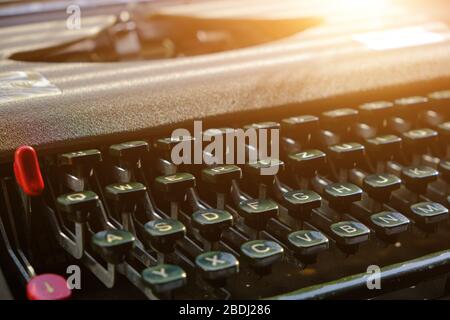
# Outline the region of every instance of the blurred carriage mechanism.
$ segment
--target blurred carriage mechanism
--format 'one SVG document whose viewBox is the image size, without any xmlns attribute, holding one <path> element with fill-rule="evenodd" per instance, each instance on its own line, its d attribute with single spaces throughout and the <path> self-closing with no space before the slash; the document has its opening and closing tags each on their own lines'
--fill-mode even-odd
<svg viewBox="0 0 450 320">
<path fill-rule="evenodd" d="M 12 59 L 30 61 L 67 62 L 85 61 L 100 62 L 172 58 L 205 54 L 242 48 L 256 45 L 260 45 L 294 35 L 305 29 L 319 25 L 322 20 L 317 17 L 267 19 L 246 17 L 238 18 L 228 17 L 211 18 L 193 15 L 175 15 L 152 12 L 150 9 L 147 15 L 140 5 L 137 9 L 121 12 L 93 37 L 84 38 L 54 47 L 12 54 Z"/>
</svg>

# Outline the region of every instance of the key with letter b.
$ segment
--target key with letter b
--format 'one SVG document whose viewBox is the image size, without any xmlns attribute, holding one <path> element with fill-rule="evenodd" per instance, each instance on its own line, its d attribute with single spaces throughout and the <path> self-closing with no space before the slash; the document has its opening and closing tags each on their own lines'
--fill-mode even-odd
<svg viewBox="0 0 450 320">
<path fill-rule="evenodd" d="M 334 238 L 339 246 L 351 247 L 355 247 L 359 244 L 366 241 L 370 238 L 370 230 L 363 224 L 358 222 L 352 221 L 340 221 L 342 222 L 335 223 L 330 226 L 331 231 L 335 236 Z"/>
</svg>

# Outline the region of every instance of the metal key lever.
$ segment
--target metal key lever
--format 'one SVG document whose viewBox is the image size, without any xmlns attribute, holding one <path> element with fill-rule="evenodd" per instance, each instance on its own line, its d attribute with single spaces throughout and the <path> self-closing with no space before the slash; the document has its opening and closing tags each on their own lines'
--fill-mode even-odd
<svg viewBox="0 0 450 320">
<path fill-rule="evenodd" d="M 320 195 L 313 191 L 308 189 L 294 190 L 288 186 L 282 184 L 277 178 L 274 187 L 274 192 L 276 199 L 283 205 L 280 208 L 280 216 L 290 225 L 299 230 L 303 229 L 305 220 L 307 220 L 311 215 L 312 209 L 320 207 L 322 199 Z"/>
<path fill-rule="evenodd" d="M 136 170 L 142 169 L 142 161 L 146 156 L 149 150 L 148 142 L 144 141 L 130 141 L 122 143 L 109 146 L 109 154 L 114 160 L 114 164 L 112 168 L 113 173 L 115 180 L 121 183 L 127 183 L 132 181 L 136 181 Z"/>
<path fill-rule="evenodd" d="M 16 225 L 14 218 L 12 209 L 8 190 L 5 178 L 1 178 L 1 186 L 4 202 L 6 207 L 8 222 L 9 220 L 9 230 L 11 230 L 12 236 L 12 241 L 10 240 L 6 231 L 5 225 L 3 221 L 0 216 L 0 232 L 2 236 L 6 250 L 11 258 L 13 262 L 19 270 L 22 277 L 25 281 L 29 281 L 31 277 L 35 276 L 35 272 L 33 267 L 26 256 L 23 250 L 17 230 Z"/>
<path fill-rule="evenodd" d="M 105 186 L 105 193 L 108 199 L 112 200 L 113 211 L 116 217 L 120 217 L 122 227 L 127 230 L 135 234 L 134 225 L 134 215 L 137 205 L 145 198 L 147 188 L 143 184 L 136 182 L 130 182 L 126 183 L 116 183 Z"/>
<path fill-rule="evenodd" d="M 33 300 L 56 300 L 69 299 L 71 295 L 71 291 L 67 286 L 66 279 L 56 274 L 43 274 L 37 275 L 33 267 L 24 253 L 21 248 L 17 238 L 14 235 L 13 244 L 11 246 L 3 221 L 0 216 L 0 235 L 3 241 L 4 246 L 16 269 L 19 273 L 19 278 L 22 284 L 26 284 L 26 294 L 28 299 Z M 7 200 L 7 208 L 10 218 L 11 216 L 11 208 Z M 46 287 L 52 288 L 52 290 L 42 289 L 41 283 L 44 283 Z M 14 224 L 11 225 L 15 228 Z"/>
<path fill-rule="evenodd" d="M 119 272 L 123 274 L 134 284 L 140 288 L 140 282 L 136 282 L 135 274 L 136 272 L 130 265 L 125 261 L 119 264 L 107 262 L 107 266 L 106 268 L 99 262 L 94 258 L 86 251 L 80 261 L 108 288 L 113 288 L 115 283 L 116 277 L 116 273 Z M 142 290 L 148 297 L 151 297 L 148 292 L 144 292 L 146 290 Z M 146 261 L 144 265 L 148 265 L 150 261 Z M 152 263 L 157 262 L 153 259 L 150 259 Z M 143 257 L 140 255 L 133 255 L 136 256 Z M 127 276 L 131 274 L 130 278 Z M 140 247 L 138 250 L 141 251 Z"/>
<path fill-rule="evenodd" d="M 261 200 L 252 199 L 248 196 L 244 195 L 241 191 L 236 181 L 233 181 L 232 193 L 232 197 L 234 204 L 237 208 L 245 207 L 246 211 L 235 217 L 236 219 L 236 224 L 237 228 L 241 230 L 246 234 L 252 239 L 258 239 L 260 231 L 264 230 L 264 222 L 267 222 L 268 218 L 272 216 L 277 214 L 279 208 L 270 200 Z M 258 212 L 260 208 L 259 204 L 263 204 L 264 203 L 270 204 L 271 209 L 270 207 L 267 211 L 268 214 L 262 220 L 258 218 Z M 246 224 L 250 223 L 251 227 Z"/>
<path fill-rule="evenodd" d="M 35 274 L 34 268 L 32 266 L 29 262 L 22 250 L 14 242 L 15 248 L 11 245 L 11 243 L 8 238 L 6 230 L 4 225 L 2 219 L 0 219 L 0 233 L 2 240 L 7 252 L 13 263 L 17 268 L 22 279 L 24 283 L 28 282 Z"/>
<path fill-rule="evenodd" d="M 112 168 L 112 174 L 114 178 L 114 181 L 116 181 L 119 183 L 126 183 L 134 180 L 132 172 L 125 168 L 115 165 Z"/>
<path fill-rule="evenodd" d="M 94 166 L 98 163 L 102 161 L 102 156 L 100 151 L 96 149 L 90 149 L 75 152 L 60 154 L 58 157 L 57 162 L 58 166 L 62 168 L 62 172 L 64 177 L 63 180 L 69 189 L 76 192 L 85 190 L 89 183 L 88 179 L 94 175 Z"/>
<path fill-rule="evenodd" d="M 203 169 L 201 173 L 202 180 L 206 183 L 208 189 L 211 188 L 216 194 L 216 205 L 217 209 L 224 210 L 226 203 L 226 196 L 230 193 L 233 182 L 241 179 L 242 175 L 241 168 L 237 166 L 233 165 L 220 165 L 218 166 L 214 166 Z"/>
<path fill-rule="evenodd" d="M 53 232 L 59 244 L 63 248 L 76 259 L 80 259 L 83 257 L 85 244 L 86 226 L 82 223 L 75 223 L 75 242 L 61 230 L 60 224 L 56 215 L 54 211 L 48 206 L 44 206 L 43 209 L 49 219 Z"/>
<path fill-rule="evenodd" d="M 114 264 L 108 263 L 106 268 L 105 268 L 89 254 L 85 254 L 82 258 L 82 262 L 107 288 L 113 288 L 115 283 L 116 275 L 116 267 Z"/>
<path fill-rule="evenodd" d="M 125 276 L 129 281 L 145 295 L 148 299 L 153 300 L 159 300 L 159 299 L 149 288 L 145 287 L 143 283 L 141 274 L 135 269 L 132 266 L 125 262 L 125 263 L 121 264 L 116 267 L 118 272 Z"/>
<path fill-rule="evenodd" d="M 221 209 L 214 209 L 203 203 L 199 199 L 194 189 L 191 189 L 191 191 L 188 195 L 189 200 L 194 212 L 190 217 L 185 217 L 185 220 L 188 221 L 195 236 L 203 242 L 204 251 L 217 250 L 222 237 L 223 232 L 224 232 L 233 226 L 234 220 L 232 215 L 228 211 Z"/>
</svg>

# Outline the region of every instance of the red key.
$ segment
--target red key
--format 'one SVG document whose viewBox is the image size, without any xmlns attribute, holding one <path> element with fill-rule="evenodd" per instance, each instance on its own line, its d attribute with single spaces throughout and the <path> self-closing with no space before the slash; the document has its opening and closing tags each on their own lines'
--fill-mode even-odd
<svg viewBox="0 0 450 320">
<path fill-rule="evenodd" d="M 16 181 L 25 193 L 30 196 L 37 196 L 41 194 L 44 189 L 44 183 L 41 172 L 36 151 L 30 146 L 22 146 L 16 149 L 14 157 L 14 172 L 16 177 Z"/>
<path fill-rule="evenodd" d="M 26 290 L 27 290 L 27 296 L 29 300 L 65 300 L 71 298 L 71 291 L 68 287 L 65 278 L 59 275 L 55 274 L 42 274 L 34 277 L 28 282 Z"/>
</svg>

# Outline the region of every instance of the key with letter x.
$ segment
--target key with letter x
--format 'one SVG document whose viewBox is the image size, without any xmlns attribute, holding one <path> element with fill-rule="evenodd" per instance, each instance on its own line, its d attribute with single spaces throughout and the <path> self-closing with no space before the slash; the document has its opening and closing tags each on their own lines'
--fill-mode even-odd
<svg viewBox="0 0 450 320">
<path fill-rule="evenodd" d="M 200 254 L 196 257 L 195 262 L 197 268 L 200 273 L 204 279 L 211 281 L 219 286 L 223 286 L 226 279 L 236 274 L 239 270 L 239 263 L 237 259 L 231 253 L 220 251 L 211 251 Z"/>
</svg>

